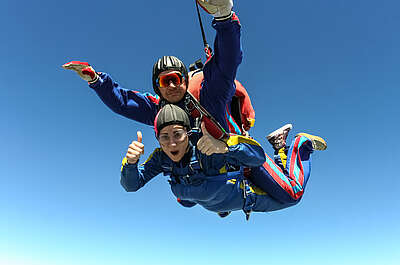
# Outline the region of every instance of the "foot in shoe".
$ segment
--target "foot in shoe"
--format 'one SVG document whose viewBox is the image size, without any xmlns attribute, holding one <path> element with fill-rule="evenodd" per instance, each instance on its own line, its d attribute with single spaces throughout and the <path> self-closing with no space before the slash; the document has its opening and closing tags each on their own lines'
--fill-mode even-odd
<svg viewBox="0 0 400 265">
<path fill-rule="evenodd" d="M 279 150 L 280 149 L 286 145 L 286 139 L 290 130 L 293 128 L 292 124 L 287 124 L 285 125 L 266 136 L 267 139 L 271 144 L 275 150 Z"/>
<path fill-rule="evenodd" d="M 326 141 L 322 138 L 318 136 L 313 135 L 305 133 L 299 133 L 295 136 L 303 136 L 309 139 L 312 143 L 313 149 L 321 151 L 327 149 L 327 145 Z"/>
</svg>

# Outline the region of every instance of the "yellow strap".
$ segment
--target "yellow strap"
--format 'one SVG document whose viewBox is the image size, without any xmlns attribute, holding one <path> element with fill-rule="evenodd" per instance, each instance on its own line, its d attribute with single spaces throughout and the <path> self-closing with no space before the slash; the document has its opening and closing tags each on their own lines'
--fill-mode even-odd
<svg viewBox="0 0 400 265">
<path fill-rule="evenodd" d="M 239 135 L 230 135 L 230 136 L 226 142 L 228 146 L 238 145 L 240 143 L 244 143 L 252 145 L 261 146 L 258 142 L 251 138 Z"/>
</svg>

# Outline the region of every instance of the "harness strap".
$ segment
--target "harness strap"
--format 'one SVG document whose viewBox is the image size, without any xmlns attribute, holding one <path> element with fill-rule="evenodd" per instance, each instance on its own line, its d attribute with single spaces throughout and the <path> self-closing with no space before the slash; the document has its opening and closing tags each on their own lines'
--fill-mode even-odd
<svg viewBox="0 0 400 265">
<path fill-rule="evenodd" d="M 193 146 L 192 149 L 192 156 L 190 161 L 189 168 L 193 173 L 197 173 L 201 168 L 200 162 L 197 156 L 196 151 L 196 146 Z"/>
<path fill-rule="evenodd" d="M 172 170 L 172 165 L 162 166 L 164 172 L 164 176 L 169 176 L 170 178 L 169 182 L 171 183 L 175 183 L 179 184 L 182 182 L 187 185 L 194 184 L 194 180 L 190 177 L 192 176 L 199 173 L 201 170 L 201 164 L 197 156 L 196 150 L 196 146 L 192 146 L 192 152 L 189 164 L 187 166 L 188 170 L 187 174 L 183 176 L 181 175 L 175 175 Z"/>
<path fill-rule="evenodd" d="M 170 176 L 172 173 L 172 166 L 168 165 L 162 165 L 162 167 L 161 165 L 164 176 Z"/>
<path fill-rule="evenodd" d="M 188 114 L 194 119 L 198 118 L 200 119 L 196 122 L 200 121 L 204 121 L 206 123 L 207 130 L 214 136 L 214 138 L 220 139 L 225 139 L 229 138 L 229 135 L 216 119 L 206 110 L 192 94 L 188 91 L 187 92 L 185 98 L 185 109 Z M 214 127 L 209 130 L 207 126 L 211 126 Z M 214 135 L 213 132 L 214 132 L 219 135 Z"/>
</svg>

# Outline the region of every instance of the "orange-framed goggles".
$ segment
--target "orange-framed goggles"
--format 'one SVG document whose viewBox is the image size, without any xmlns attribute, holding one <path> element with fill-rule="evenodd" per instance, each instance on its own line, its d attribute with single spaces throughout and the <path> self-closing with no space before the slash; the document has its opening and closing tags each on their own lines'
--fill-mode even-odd
<svg viewBox="0 0 400 265">
<path fill-rule="evenodd" d="M 173 72 L 168 74 L 167 74 L 159 76 L 159 77 L 156 82 L 158 87 L 164 88 L 169 86 L 171 82 L 176 86 L 178 86 L 182 84 L 184 79 L 183 75 L 179 72 Z"/>
</svg>

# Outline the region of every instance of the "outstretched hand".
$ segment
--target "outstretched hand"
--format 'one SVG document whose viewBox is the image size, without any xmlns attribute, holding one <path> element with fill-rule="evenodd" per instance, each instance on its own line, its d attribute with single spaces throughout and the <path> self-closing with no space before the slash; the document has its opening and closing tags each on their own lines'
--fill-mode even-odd
<svg viewBox="0 0 400 265">
<path fill-rule="evenodd" d="M 86 62 L 74 61 L 70 61 L 72 62 L 67 63 L 61 66 L 65 69 L 75 71 L 82 79 L 89 82 L 90 83 L 92 83 L 98 80 L 98 76 L 94 69 Z"/>
<path fill-rule="evenodd" d="M 142 135 L 141 131 L 137 131 L 137 141 L 134 141 L 129 145 L 128 150 L 126 156 L 127 160 L 129 164 L 136 164 L 140 157 L 144 152 L 144 146 L 142 142 Z"/>
<path fill-rule="evenodd" d="M 201 123 L 201 128 L 203 135 L 199 140 L 197 143 L 197 147 L 200 152 L 207 155 L 211 155 L 217 153 L 224 153 L 228 152 L 228 147 L 226 143 L 220 140 L 214 138 L 207 130 L 204 122 Z"/>
</svg>

